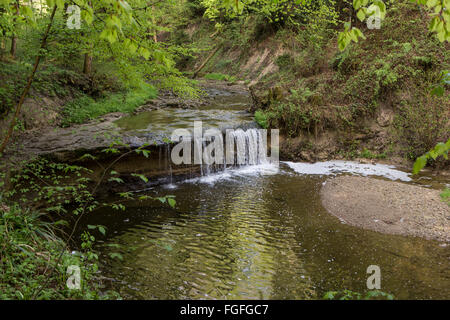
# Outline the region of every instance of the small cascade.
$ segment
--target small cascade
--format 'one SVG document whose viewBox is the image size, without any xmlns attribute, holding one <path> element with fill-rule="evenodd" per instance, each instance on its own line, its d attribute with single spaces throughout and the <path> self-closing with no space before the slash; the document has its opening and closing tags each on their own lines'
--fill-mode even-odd
<svg viewBox="0 0 450 320">
<path fill-rule="evenodd" d="M 171 186 L 173 182 L 172 162 L 169 160 L 171 156 L 171 147 L 169 143 L 167 146 L 167 160 L 169 172 L 169 182 Z"/>
<path fill-rule="evenodd" d="M 247 130 L 247 135 L 248 155 L 248 164 L 250 165 L 254 165 L 258 164 L 258 141 L 259 143 L 258 136 L 258 131 L 254 130 Z"/>
<path fill-rule="evenodd" d="M 245 131 L 240 128 L 235 130 L 227 130 L 226 134 L 217 134 L 205 137 L 197 137 L 189 139 L 188 147 L 179 145 L 166 145 L 167 156 L 166 171 L 169 175 L 170 185 L 174 180 L 173 174 L 180 175 L 184 172 L 192 180 L 198 172 L 201 177 L 208 177 L 218 173 L 225 173 L 233 171 L 237 168 L 241 168 L 246 170 L 250 167 L 269 163 L 267 143 L 267 131 L 258 129 L 249 129 Z M 171 149 L 176 150 L 180 150 L 178 154 L 177 167 L 173 168 Z M 183 156 L 185 151 L 191 154 L 191 158 Z M 186 167 L 178 167 L 179 164 Z M 190 159 L 191 162 L 185 162 Z"/>
<path fill-rule="evenodd" d="M 203 155 L 203 161 L 201 162 L 205 162 L 204 165 L 205 165 L 206 173 L 207 176 L 210 175 L 211 171 L 211 165 L 208 163 L 211 162 L 211 155 L 208 155 L 210 154 L 204 152 Z M 205 150 L 207 146 L 207 144 L 205 140 L 203 138 L 202 145 L 202 150 Z M 203 176 L 203 173 L 202 174 Z"/>
<path fill-rule="evenodd" d="M 263 163 L 268 163 L 267 152 L 268 152 L 267 147 L 267 130 L 261 130 L 259 131 L 258 132 L 258 143 L 257 141 L 258 147 L 258 160 L 260 164 Z"/>
<path fill-rule="evenodd" d="M 193 147 L 194 153 L 194 164 L 196 164 L 195 158 L 200 159 L 200 172 L 202 176 L 204 175 L 203 170 L 203 158 L 202 149 L 198 148 L 198 150 L 197 151 L 195 145 L 200 146 L 204 147 L 203 146 L 203 142 L 202 139 L 198 139 L 198 137 L 194 143 L 194 149 Z"/>
<path fill-rule="evenodd" d="M 233 142 L 236 147 L 236 159 L 234 163 L 232 164 L 236 165 L 240 165 L 239 166 L 247 164 L 247 138 L 246 133 L 242 129 L 238 129 L 232 133 L 232 137 L 234 138 L 234 142 Z"/>
<path fill-rule="evenodd" d="M 268 162 L 267 157 L 267 131 L 264 130 L 250 129 L 244 132 L 241 128 L 232 132 L 228 137 L 234 141 L 229 141 L 228 144 L 227 152 L 234 152 L 237 154 L 235 155 L 233 165 L 243 166 L 263 164 Z M 230 148 L 230 144 L 234 145 Z"/>
</svg>

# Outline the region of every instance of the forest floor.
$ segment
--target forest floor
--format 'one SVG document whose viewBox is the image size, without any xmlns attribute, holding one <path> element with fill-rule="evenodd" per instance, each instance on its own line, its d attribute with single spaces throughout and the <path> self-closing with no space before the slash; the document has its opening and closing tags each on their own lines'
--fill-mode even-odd
<svg viewBox="0 0 450 320">
<path fill-rule="evenodd" d="M 441 200 L 440 191 L 418 186 L 366 177 L 348 176 L 341 176 L 328 180 L 322 188 L 321 195 L 323 205 L 330 213 L 338 218 L 344 223 L 383 233 L 414 236 L 446 242 L 450 242 L 450 206 Z"/>
</svg>

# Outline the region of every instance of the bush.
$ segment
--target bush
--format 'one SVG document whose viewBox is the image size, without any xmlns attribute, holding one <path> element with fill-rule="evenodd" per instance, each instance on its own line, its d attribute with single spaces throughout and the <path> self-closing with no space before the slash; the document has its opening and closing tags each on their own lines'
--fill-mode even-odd
<svg viewBox="0 0 450 320">
<path fill-rule="evenodd" d="M 449 97 L 440 98 L 429 96 L 420 96 L 416 95 L 414 101 L 403 102 L 399 107 L 398 113 L 394 121 L 396 132 L 403 148 L 402 150 L 407 157 L 413 160 L 433 148 L 438 141 L 448 139 L 448 105 L 444 102 Z"/>
<path fill-rule="evenodd" d="M 320 122 L 321 116 L 320 110 L 304 104 L 296 104 L 292 102 L 279 102 L 265 113 L 267 123 L 270 128 L 278 128 L 283 131 L 288 135 L 293 137 L 299 135 L 300 132 L 304 130 L 310 133 L 315 131 Z"/>
<path fill-rule="evenodd" d="M 265 111 L 257 110 L 255 113 L 255 120 L 262 128 L 266 129 L 269 127 L 268 122 L 267 115 L 263 112 Z"/>
</svg>

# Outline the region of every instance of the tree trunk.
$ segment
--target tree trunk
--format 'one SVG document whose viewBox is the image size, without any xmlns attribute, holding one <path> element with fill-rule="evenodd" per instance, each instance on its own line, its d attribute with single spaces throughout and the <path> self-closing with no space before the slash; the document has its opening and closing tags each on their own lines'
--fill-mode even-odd
<svg viewBox="0 0 450 320">
<path fill-rule="evenodd" d="M 92 47 L 89 43 L 89 51 L 85 53 L 84 57 L 83 74 L 88 75 L 90 75 L 92 71 L 92 63 L 93 59 L 91 47 L 92 49 Z M 88 5 L 92 8 L 92 2 L 90 1 L 88 1 Z"/>
<path fill-rule="evenodd" d="M 154 15 L 155 9 L 154 4 L 152 7 L 153 14 L 152 16 L 152 20 L 154 27 L 156 24 L 156 23 Z M 156 43 L 158 42 L 157 37 L 157 31 L 155 27 L 153 38 L 154 42 Z"/>
<path fill-rule="evenodd" d="M 214 49 L 206 59 L 194 73 L 193 76 L 193 78 L 196 78 L 198 74 L 206 65 L 217 52 L 220 48 L 220 46 L 217 46 L 215 50 Z"/>
<path fill-rule="evenodd" d="M 14 59 L 16 55 L 17 43 L 17 36 L 14 34 L 11 38 L 11 43 L 10 54 L 13 59 Z M 16 10 L 15 15 L 18 16 L 19 14 L 19 12 L 20 4 L 18 0 L 15 5 Z"/>
<path fill-rule="evenodd" d="M 86 75 L 90 75 L 92 71 L 92 62 L 93 58 L 91 54 L 89 53 L 85 53 L 84 61 L 83 72 Z"/>
<path fill-rule="evenodd" d="M 17 43 L 17 38 L 15 35 L 11 37 L 11 43 L 10 54 L 13 59 L 14 59 L 16 55 Z"/>
<path fill-rule="evenodd" d="M 29 91 L 34 78 L 36 72 L 40 63 L 41 57 L 40 50 L 36 57 L 35 62 L 31 73 L 28 78 L 27 84 L 24 89 L 17 105 L 7 133 L 0 147 L 0 156 L 4 151 L 8 142 L 11 137 L 13 131 L 22 106 L 25 99 Z M 40 49 L 44 49 L 46 47 L 47 41 L 48 36 L 54 20 L 55 12 L 56 14 L 57 5 L 54 5 L 51 15 L 50 20 L 42 40 L 40 47 Z"/>
</svg>

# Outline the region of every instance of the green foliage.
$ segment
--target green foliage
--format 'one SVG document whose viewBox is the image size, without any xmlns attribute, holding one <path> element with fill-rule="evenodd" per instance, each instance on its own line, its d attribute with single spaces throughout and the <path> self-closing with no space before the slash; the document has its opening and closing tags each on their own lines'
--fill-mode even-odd
<svg viewBox="0 0 450 320">
<path fill-rule="evenodd" d="M 416 159 L 416 160 L 413 167 L 413 174 L 416 174 L 420 172 L 426 165 L 428 160 L 435 160 L 440 156 L 444 157 L 447 161 L 448 159 L 448 154 L 450 150 L 450 139 L 448 139 L 446 143 L 438 143 L 433 149 Z"/>
<path fill-rule="evenodd" d="M 445 188 L 443 192 L 441 193 L 441 197 L 443 201 L 447 202 L 447 203 L 450 207 L 450 188 Z"/>
<path fill-rule="evenodd" d="M 394 129 L 398 135 L 398 139 L 405 142 L 404 151 L 408 158 L 415 159 L 435 146 L 437 142 L 447 138 L 448 136 L 448 126 L 445 114 L 449 110 L 445 102 L 445 98 L 440 98 L 429 96 L 425 92 L 420 96 L 415 96 L 415 101 L 411 101 L 407 103 L 403 101 L 399 106 L 398 113 L 394 119 Z"/>
<path fill-rule="evenodd" d="M 394 300 L 394 295 L 386 293 L 382 291 L 377 290 L 369 291 L 363 294 L 349 290 L 344 290 L 340 291 L 329 291 L 324 295 L 323 299 L 328 300 Z"/>
<path fill-rule="evenodd" d="M 449 0 L 411 0 L 424 7 L 432 18 L 429 24 L 429 31 L 435 33 L 440 42 L 450 41 L 450 13 L 448 9 L 450 6 Z M 380 20 L 384 20 L 387 12 L 385 3 L 380 0 L 353 0 L 353 7 L 357 14 L 358 19 L 362 21 L 372 16 L 379 18 Z M 351 41 L 358 42 L 358 38 L 365 38 L 360 30 L 355 27 L 351 28 L 351 21 L 344 23 L 344 31 L 339 34 L 338 39 L 338 46 L 341 51 L 345 50 Z"/>
<path fill-rule="evenodd" d="M 261 94 L 261 103 L 258 107 L 263 109 L 270 127 L 279 128 L 289 135 L 296 136 L 321 131 L 325 129 L 342 131 L 339 147 L 344 154 L 350 152 L 352 156 L 381 157 L 386 154 L 373 154 L 349 145 L 346 141 L 353 141 L 355 131 L 366 132 L 367 120 L 375 122 L 381 111 L 387 108 L 392 112 L 384 125 L 388 136 L 385 143 L 394 142 L 391 152 L 414 159 L 434 146 L 437 142 L 448 138 L 448 98 L 446 94 L 449 55 L 444 53 L 446 46 L 433 37 L 427 36 L 425 27 L 417 22 L 422 16 L 415 5 L 405 2 L 390 4 L 390 13 L 383 22 L 381 29 L 368 33 L 368 40 L 362 44 L 343 51 L 336 51 L 334 41 L 314 41 L 316 31 L 298 29 L 294 38 L 291 30 L 280 31 L 277 35 L 277 40 L 281 42 L 286 51 L 275 60 L 280 72 L 263 77 L 263 83 L 268 87 L 279 87 L 291 94 L 284 95 L 281 101 L 272 101 Z M 428 95 L 430 91 L 437 91 L 442 94 L 432 96 Z M 332 33 L 328 33 L 327 39 L 332 39 Z M 317 44 L 317 50 L 313 43 Z"/>
<path fill-rule="evenodd" d="M 143 86 L 150 81 L 161 88 L 169 88 L 178 94 L 192 96 L 197 94 L 194 83 L 185 78 L 175 67 L 175 60 L 182 55 L 189 55 L 192 50 L 172 44 L 154 41 L 153 35 L 171 30 L 164 23 L 179 19 L 179 12 L 182 8 L 177 1 L 160 2 L 151 6 L 144 0 L 107 0 L 95 1 L 79 0 L 74 3 L 67 0 L 49 0 L 40 7 L 30 8 L 28 1 L 20 5 L 20 13 L 17 17 L 14 7 L 15 1 L 0 1 L 0 37 L 9 37 L 15 34 L 19 40 L 18 44 L 17 63 L 12 63 L 10 69 L 17 69 L 13 76 L 8 74 L 4 78 L 0 72 L 0 87 L 0 113 L 5 114 L 17 103 L 37 54 L 42 56 L 42 64 L 46 70 L 65 70 L 83 78 L 79 71 L 83 69 L 85 55 L 91 56 L 93 60 L 92 70 L 81 81 L 72 76 L 67 85 L 60 85 L 58 76 L 42 75 L 43 71 L 39 69 L 36 78 L 55 79 L 54 83 L 48 81 L 42 89 L 34 82 L 31 90 L 47 96 L 46 90 L 50 91 L 50 96 L 59 95 L 55 91 L 72 87 L 94 97 L 119 88 L 134 88 Z M 65 5 L 75 5 L 81 8 L 81 29 L 71 29 L 67 27 L 68 14 L 64 12 Z M 47 29 L 51 9 L 54 5 L 58 7 L 47 43 L 47 49 L 38 51 L 43 32 Z M 113 78 L 115 85 L 103 88 L 96 88 L 97 83 L 107 84 Z M 109 79 L 99 81 L 99 77 Z M 173 27 L 178 27 L 174 22 Z"/>
<path fill-rule="evenodd" d="M 385 159 L 386 157 L 386 153 L 377 154 L 372 152 L 366 148 L 364 148 L 362 152 L 360 152 L 359 156 L 363 158 L 370 159 Z"/>
<path fill-rule="evenodd" d="M 76 73 L 69 70 L 65 70 L 51 66 L 44 66 L 44 69 L 37 76 L 31 87 L 31 97 L 39 96 L 60 97 L 66 96 L 71 93 L 68 84 L 76 85 L 84 89 L 82 77 Z M 22 90 L 26 82 L 26 76 L 32 67 L 29 64 L 21 62 L 5 63 L 7 62 L 0 62 L 0 114 L 5 114 L 10 111 L 18 100 Z"/>
<path fill-rule="evenodd" d="M 235 77 L 224 74 L 218 73 L 209 73 L 204 76 L 205 80 L 206 79 L 214 80 L 231 82 L 235 82 L 236 80 L 236 78 Z"/>
<path fill-rule="evenodd" d="M 221 0 L 203 0 L 202 4 L 206 9 L 205 14 L 209 19 L 216 20 L 224 16 L 231 18 L 234 18 L 240 15 L 255 13 L 265 18 L 268 23 L 275 24 L 280 24 L 293 19 L 301 17 L 304 13 L 303 6 L 310 1 L 304 0 L 251 0 L 247 1 Z"/>
<path fill-rule="evenodd" d="M 96 118 L 102 115 L 113 112 L 120 112 L 129 113 L 134 111 L 138 107 L 144 104 L 148 101 L 156 97 L 157 93 L 154 87 L 150 86 L 146 86 L 141 88 L 129 91 L 130 92 L 112 94 L 97 101 L 90 97 L 85 95 L 70 102 L 64 106 L 64 117 L 62 121 L 62 126 L 68 126 L 71 124 L 82 123 Z"/>
<path fill-rule="evenodd" d="M 106 235 L 108 229 L 102 225 L 87 225 L 87 230 L 78 231 L 81 238 L 81 244 L 78 251 L 71 253 L 68 249 L 77 226 L 76 222 L 68 239 L 61 239 L 59 235 L 64 234 L 59 228 L 68 224 L 66 220 L 54 221 L 58 214 L 71 214 L 78 222 L 84 215 L 100 207 L 105 206 L 120 210 L 126 210 L 123 201 L 136 200 L 154 200 L 166 203 L 173 209 L 176 205 L 176 201 L 172 195 L 156 198 L 146 195 L 135 195 L 130 192 L 120 193 L 118 202 L 104 203 L 98 201 L 97 189 L 100 184 L 112 179 L 114 183 L 124 183 L 117 172 L 110 167 L 131 153 L 147 155 L 146 145 L 133 149 L 119 141 L 112 143 L 105 151 L 119 154 L 107 168 L 102 167 L 101 179 L 94 182 L 95 173 L 81 166 L 54 162 L 44 158 L 39 158 L 32 161 L 25 161 L 5 179 L 5 174 L 1 172 L 0 215 L 0 263 L 1 267 L 0 278 L 0 298 L 7 299 L 88 299 L 119 298 L 115 292 L 104 292 L 94 275 L 98 272 L 98 255 L 94 249 L 96 239 L 93 232 L 97 232 L 102 236 Z M 81 290 L 70 290 L 66 287 L 67 267 L 73 265 L 80 266 L 81 275 Z M 85 154 L 78 160 L 97 160 L 96 156 Z M 112 253 L 111 258 L 121 259 L 121 254 Z M 147 178 L 141 174 L 134 175 L 146 182 Z M 127 148 L 126 152 L 118 152 L 118 147 Z M 45 222 L 47 217 L 53 217 L 52 222 Z M 40 208 L 31 210 L 26 208 Z"/>
<path fill-rule="evenodd" d="M 445 70 L 443 71 L 442 71 L 437 82 L 438 83 L 433 84 L 431 88 L 431 94 L 437 96 L 441 97 L 444 96 L 445 90 L 445 86 L 450 85 L 450 72 L 449 70 Z"/>
<path fill-rule="evenodd" d="M 290 70 L 294 62 L 294 60 L 290 54 L 286 53 L 286 54 L 281 55 L 276 58 L 275 62 L 281 70 Z"/>
<path fill-rule="evenodd" d="M 293 102 L 280 102 L 274 104 L 269 111 L 265 112 L 266 125 L 272 128 L 279 128 L 289 136 L 293 137 L 297 136 L 303 130 L 309 133 L 314 133 L 320 124 L 321 118 L 321 110 L 305 104 L 297 104 Z"/>
<path fill-rule="evenodd" d="M 118 297 L 114 293 L 110 292 L 103 296 L 99 296 L 99 284 L 91 280 L 96 268 L 90 258 L 92 253 L 86 246 L 80 254 L 73 255 L 68 249 L 62 252 L 61 262 L 52 274 L 48 264 L 58 260 L 64 243 L 56 234 L 61 223 L 44 222 L 41 212 L 20 209 L 17 205 L 8 206 L 3 203 L 0 207 L 0 240 L 2 244 L 0 248 L 1 264 L 0 281 L 0 299 L 97 299 Z M 81 271 L 81 290 L 69 290 L 66 286 L 67 277 L 66 270 L 69 265 L 79 266 Z M 49 285 L 39 291 L 39 287 L 48 280 Z"/>
<path fill-rule="evenodd" d="M 360 29 L 354 27 L 350 29 L 350 24 L 346 22 L 345 27 L 345 31 L 340 33 L 338 36 L 338 46 L 339 50 L 343 51 L 352 41 L 357 43 L 361 37 L 362 38 L 365 39 L 365 37 Z"/>
<path fill-rule="evenodd" d="M 255 120 L 262 128 L 266 129 L 270 128 L 269 127 L 267 116 L 262 110 L 257 110 L 254 115 L 255 119 Z"/>
<path fill-rule="evenodd" d="M 426 5 L 431 17 L 433 17 L 429 24 L 429 31 L 435 33 L 440 42 L 450 41 L 450 14 L 449 10 L 450 6 L 450 0 L 417 0 L 417 3 L 421 5 Z"/>
</svg>

